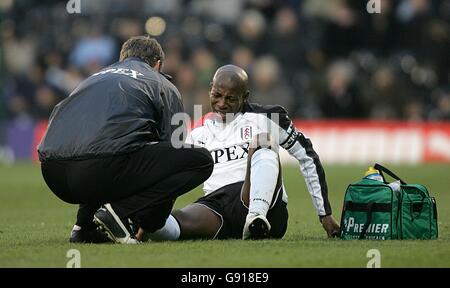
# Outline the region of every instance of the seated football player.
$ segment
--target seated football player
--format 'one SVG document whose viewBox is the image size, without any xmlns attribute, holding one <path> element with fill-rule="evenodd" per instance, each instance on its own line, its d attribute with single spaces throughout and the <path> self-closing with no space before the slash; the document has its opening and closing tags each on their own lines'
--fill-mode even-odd
<svg viewBox="0 0 450 288">
<path fill-rule="evenodd" d="M 310 140 L 295 128 L 285 109 L 280 106 L 263 106 L 248 102 L 249 94 L 247 73 L 242 69 L 233 65 L 226 65 L 219 68 L 214 75 L 209 92 L 212 111 L 202 122 L 201 126 L 192 130 L 185 142 L 204 147 L 209 150 L 214 161 L 214 171 L 204 184 L 205 195 L 193 203 L 179 210 L 174 210 L 166 221 L 165 226 L 153 233 L 147 234 L 141 228 L 135 237 L 142 240 L 148 237 L 152 240 L 204 239 L 245 239 L 282 238 L 286 231 L 288 222 L 287 195 L 283 185 L 278 151 L 281 146 L 299 161 L 301 171 L 321 223 L 329 237 L 336 237 L 339 231 L 339 226 L 332 214 L 324 170 Z"/>
</svg>

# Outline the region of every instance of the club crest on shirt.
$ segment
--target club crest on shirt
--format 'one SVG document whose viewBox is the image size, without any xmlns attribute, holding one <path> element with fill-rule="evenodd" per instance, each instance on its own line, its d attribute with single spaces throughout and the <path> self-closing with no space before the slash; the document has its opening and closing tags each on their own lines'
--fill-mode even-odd
<svg viewBox="0 0 450 288">
<path fill-rule="evenodd" d="M 250 126 L 245 126 L 241 128 L 241 136 L 242 140 L 247 141 L 252 139 L 252 127 Z"/>
</svg>

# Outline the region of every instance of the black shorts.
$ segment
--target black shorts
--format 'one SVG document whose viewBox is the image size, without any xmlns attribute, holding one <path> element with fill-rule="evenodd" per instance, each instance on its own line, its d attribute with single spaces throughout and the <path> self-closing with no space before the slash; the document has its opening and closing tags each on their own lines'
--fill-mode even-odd
<svg viewBox="0 0 450 288">
<path fill-rule="evenodd" d="M 237 182 L 223 187 L 205 196 L 198 199 L 196 203 L 204 205 L 212 210 L 222 218 L 222 225 L 215 239 L 241 239 L 246 218 L 248 213 L 248 209 L 242 201 L 241 198 L 241 190 L 244 182 Z M 287 204 L 282 200 L 283 190 L 282 186 L 277 192 L 275 203 L 272 203 L 267 215 L 267 218 L 271 225 L 270 236 L 272 238 L 282 238 L 286 232 L 288 219 L 288 215 Z"/>
</svg>

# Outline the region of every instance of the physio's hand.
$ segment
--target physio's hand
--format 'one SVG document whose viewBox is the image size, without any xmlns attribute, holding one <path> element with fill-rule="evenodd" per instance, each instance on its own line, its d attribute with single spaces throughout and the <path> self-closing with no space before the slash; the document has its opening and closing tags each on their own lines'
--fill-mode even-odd
<svg viewBox="0 0 450 288">
<path fill-rule="evenodd" d="M 328 215 L 320 218 L 320 220 L 325 231 L 326 231 L 329 238 L 338 237 L 339 235 L 340 229 L 339 225 L 332 215 Z"/>
</svg>

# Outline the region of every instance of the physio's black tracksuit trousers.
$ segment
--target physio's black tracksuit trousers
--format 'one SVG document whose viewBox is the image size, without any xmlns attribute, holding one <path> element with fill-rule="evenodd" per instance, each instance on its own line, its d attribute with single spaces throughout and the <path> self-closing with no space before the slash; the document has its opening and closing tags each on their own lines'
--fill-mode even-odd
<svg viewBox="0 0 450 288">
<path fill-rule="evenodd" d="M 211 175 L 213 168 L 213 161 L 207 149 L 195 147 L 175 149 L 168 141 L 155 144 L 147 145 L 137 151 L 126 154 L 83 160 L 50 160 L 43 162 L 41 166 L 44 179 L 51 190 L 61 199 L 66 202 L 80 205 L 77 216 L 77 225 L 88 228 L 93 226 L 93 215 L 102 204 L 109 203 L 121 219 L 129 218 L 141 227 L 147 232 L 153 232 L 163 226 L 172 209 L 176 198 L 204 182 Z"/>
</svg>

